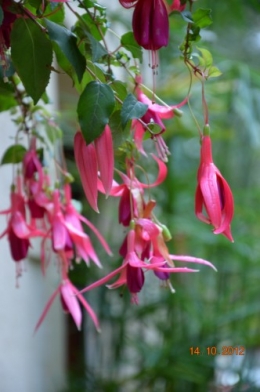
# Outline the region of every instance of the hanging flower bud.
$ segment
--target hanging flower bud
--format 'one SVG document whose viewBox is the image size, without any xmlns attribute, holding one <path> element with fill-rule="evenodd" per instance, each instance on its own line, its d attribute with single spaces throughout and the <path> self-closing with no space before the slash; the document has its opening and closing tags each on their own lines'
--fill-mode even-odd
<svg viewBox="0 0 260 392">
<path fill-rule="evenodd" d="M 213 225 L 214 229 L 214 234 L 218 234 L 222 233 L 224 235 L 231 241 L 233 241 L 230 226 L 233 217 L 234 209 L 234 204 L 232 192 L 228 184 L 218 169 L 213 163 L 212 154 L 211 140 L 209 135 L 202 135 L 201 153 L 200 164 L 197 177 L 198 183 L 195 198 L 195 215 L 203 222 Z M 207 216 L 204 215 L 203 210 L 204 206 Z"/>
</svg>

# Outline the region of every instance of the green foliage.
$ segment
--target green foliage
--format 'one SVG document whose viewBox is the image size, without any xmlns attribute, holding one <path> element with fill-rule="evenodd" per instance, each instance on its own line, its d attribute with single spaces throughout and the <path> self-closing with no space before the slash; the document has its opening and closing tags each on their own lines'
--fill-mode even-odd
<svg viewBox="0 0 260 392">
<path fill-rule="evenodd" d="M 5 152 L 3 156 L 1 161 L 1 165 L 6 164 L 16 164 L 22 162 L 24 155 L 25 154 L 27 150 L 26 149 L 23 145 L 17 144 L 14 145 L 9 147 Z"/>
<path fill-rule="evenodd" d="M 115 106 L 115 100 L 113 92 L 111 88 L 106 84 L 94 81 L 88 84 L 82 93 L 79 100 L 77 110 L 79 121 L 83 135 L 87 143 L 88 144 L 97 138 L 103 132 L 105 125 L 109 123 L 109 118 L 113 111 Z"/>
<path fill-rule="evenodd" d="M 137 44 L 134 38 L 133 32 L 129 32 L 122 35 L 121 40 L 121 45 L 130 52 L 134 56 L 132 57 L 139 59 L 141 63 L 142 61 L 142 51 L 141 47 Z"/>
<path fill-rule="evenodd" d="M 57 24 L 46 19 L 45 21 L 49 36 L 52 41 L 56 42 L 60 50 L 66 58 L 73 68 L 77 75 L 79 81 L 81 81 L 85 70 L 86 65 L 86 61 L 84 56 L 82 55 L 77 46 L 77 40 L 76 36 L 64 27 Z M 62 67 L 65 67 L 63 62 L 61 62 Z"/>
<path fill-rule="evenodd" d="M 123 103 L 122 107 L 121 116 L 123 128 L 124 128 L 129 120 L 140 118 L 145 114 L 149 106 L 140 102 L 139 102 L 133 94 L 128 94 Z"/>
<path fill-rule="evenodd" d="M 12 51 L 11 54 L 12 60 L 18 74 L 21 79 L 28 94 L 33 100 L 35 104 L 36 104 L 43 94 L 48 84 L 51 70 L 52 56 L 52 51 L 51 44 L 44 32 L 36 23 L 29 19 L 20 18 L 16 20 L 12 29 L 11 38 Z"/>
</svg>

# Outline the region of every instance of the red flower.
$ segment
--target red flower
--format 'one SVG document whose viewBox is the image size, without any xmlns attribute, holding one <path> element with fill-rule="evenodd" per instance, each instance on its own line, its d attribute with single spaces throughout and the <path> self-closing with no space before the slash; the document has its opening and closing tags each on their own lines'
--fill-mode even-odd
<svg viewBox="0 0 260 392">
<path fill-rule="evenodd" d="M 157 54 L 156 51 L 162 47 L 168 45 L 169 35 L 169 23 L 167 6 L 163 0 L 139 0 L 135 1 L 129 0 L 119 0 L 123 7 L 128 8 L 135 7 L 133 15 L 132 24 L 134 36 L 138 44 L 145 49 L 152 51 L 152 68 L 155 68 L 158 64 Z"/>
<path fill-rule="evenodd" d="M 212 155 L 211 140 L 209 135 L 202 136 L 201 155 L 200 164 L 197 177 L 198 182 L 196 191 L 195 202 L 195 213 L 199 220 L 214 226 L 214 234 L 218 234 L 222 233 L 224 235 L 231 241 L 233 241 L 230 225 L 233 217 L 234 207 L 233 196 L 230 187 L 213 162 Z M 204 206 L 207 216 L 204 215 L 203 210 Z"/>
</svg>

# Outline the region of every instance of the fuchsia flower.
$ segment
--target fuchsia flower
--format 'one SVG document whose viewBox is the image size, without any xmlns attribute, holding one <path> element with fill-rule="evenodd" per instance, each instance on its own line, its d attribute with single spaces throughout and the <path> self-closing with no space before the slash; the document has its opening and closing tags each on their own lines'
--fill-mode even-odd
<svg viewBox="0 0 260 392">
<path fill-rule="evenodd" d="M 64 252 L 70 260 L 74 255 L 74 246 L 75 248 L 76 257 L 82 259 L 89 265 L 89 259 L 92 259 L 97 266 L 101 267 L 101 264 L 95 251 L 88 235 L 84 232 L 80 220 L 84 221 L 93 230 L 108 253 L 112 254 L 106 242 L 96 228 L 86 219 L 76 212 L 75 208 L 72 206 L 70 198 L 70 191 L 69 186 L 65 186 L 66 200 L 65 212 L 63 214 L 63 208 L 61 204 L 58 190 L 54 190 L 53 197 L 54 206 L 52 215 L 50 219 L 51 229 L 50 228 L 53 250 L 57 253 Z"/>
<path fill-rule="evenodd" d="M 58 287 L 51 296 L 46 305 L 37 323 L 35 329 L 35 333 L 42 323 L 46 316 L 54 300 L 59 293 L 63 310 L 67 313 L 70 313 L 78 329 L 80 330 L 82 322 L 82 313 L 79 304 L 78 299 L 89 314 L 93 321 L 97 330 L 100 331 L 99 323 L 96 315 L 86 300 L 76 287 L 73 285 L 67 277 L 65 277 L 61 284 Z"/>
<path fill-rule="evenodd" d="M 186 104 L 188 98 L 185 98 L 180 104 L 168 106 L 164 105 L 160 105 L 154 102 L 145 95 L 139 86 L 141 82 L 141 77 L 137 77 L 136 80 L 137 85 L 136 89 L 137 99 L 144 104 L 148 105 L 148 109 L 142 118 L 141 117 L 142 123 L 138 120 L 133 120 L 132 124 L 134 131 L 134 139 L 138 149 L 143 155 L 147 154 L 144 152 L 142 144 L 145 132 L 147 132 L 149 124 L 158 124 L 160 131 L 150 137 L 156 141 L 156 147 L 159 158 L 167 162 L 167 155 L 169 155 L 169 151 L 161 135 L 166 129 L 166 128 L 162 120 L 167 119 L 173 118 L 175 114 L 180 115 L 183 113 L 177 109 Z"/>
<path fill-rule="evenodd" d="M 123 180 L 123 184 L 119 184 L 114 181 L 110 193 L 111 196 L 120 197 L 119 210 L 119 223 L 121 223 L 125 226 L 129 226 L 130 222 L 134 217 L 138 217 L 142 212 L 144 206 L 143 201 L 142 193 L 145 188 L 151 188 L 157 186 L 164 181 L 167 175 L 167 167 L 164 162 L 163 162 L 153 154 L 151 154 L 153 158 L 158 165 L 158 174 L 156 179 L 153 183 L 149 184 L 141 183 L 136 177 L 134 171 L 134 167 L 133 163 L 129 159 L 127 162 L 127 175 L 121 172 L 119 174 Z M 98 184 L 100 192 L 104 192 L 103 188 L 101 183 Z M 131 212 L 131 204 L 133 210 Z"/>
<path fill-rule="evenodd" d="M 26 217 L 25 200 L 22 194 L 19 189 L 15 192 L 13 191 L 10 196 L 11 200 L 11 207 L 8 209 L 0 212 L 0 214 L 6 214 L 8 217 L 8 222 L 7 227 L 4 231 L 0 236 L 0 239 L 6 235 L 8 236 L 9 244 L 12 258 L 15 262 L 19 263 L 27 257 L 28 252 L 30 244 L 30 238 L 40 236 L 44 236 L 45 233 L 30 226 L 26 222 Z M 21 275 L 21 269 L 17 263 L 17 276 Z"/>
<path fill-rule="evenodd" d="M 79 131 L 75 134 L 74 143 L 74 150 L 76 163 L 79 171 L 84 191 L 87 199 L 92 208 L 98 213 L 97 199 L 98 195 L 98 167 L 100 172 L 100 177 L 106 194 L 108 195 L 112 186 L 113 181 L 114 163 L 114 158 L 113 145 L 111 131 L 108 125 L 106 125 L 102 134 L 94 141 L 96 142 L 87 145 L 81 132 Z"/>
<path fill-rule="evenodd" d="M 138 0 L 136 3 L 132 22 L 133 26 L 133 30 L 135 38 L 138 44 L 144 48 L 150 50 L 155 51 L 159 49 L 164 46 L 168 46 L 169 34 L 169 27 L 168 12 L 165 4 L 163 0 Z"/>
<path fill-rule="evenodd" d="M 195 198 L 195 213 L 198 219 L 206 223 L 213 225 L 214 229 L 214 234 L 218 234 L 222 233 L 224 235 L 231 241 L 233 241 L 230 227 L 234 211 L 234 205 L 233 196 L 230 187 L 213 162 L 212 155 L 211 139 L 209 135 L 203 135 L 201 142 L 201 155 L 197 178 L 198 181 Z M 203 213 L 203 206 L 205 209 L 207 216 Z"/>
<path fill-rule="evenodd" d="M 131 229 L 127 236 L 127 252 L 125 257 L 121 266 L 103 278 L 83 289 L 81 293 L 85 292 L 104 284 L 118 274 L 120 275 L 115 282 L 107 287 L 111 289 L 117 288 L 121 286 L 126 285 L 131 295 L 131 302 L 137 304 L 138 302 L 138 292 L 140 292 L 145 282 L 144 271 L 151 270 L 158 275 L 162 274 L 181 273 L 197 272 L 199 271 L 185 267 L 180 268 L 178 267 L 172 267 L 168 265 L 166 260 L 162 256 L 156 258 L 154 257 L 150 260 L 145 261 L 141 260 L 136 251 L 136 230 Z M 171 255 L 171 259 L 189 262 L 194 262 L 209 266 L 214 269 L 216 268 L 208 261 L 188 256 L 179 256 Z"/>
<path fill-rule="evenodd" d="M 132 24 L 134 36 L 137 43 L 145 49 L 152 51 L 152 67 L 153 69 L 158 65 L 157 50 L 164 46 L 168 46 L 169 36 L 169 28 L 168 11 L 166 3 L 162 0 L 119 0 L 122 6 L 126 8 L 135 7 L 133 15 Z"/>
</svg>

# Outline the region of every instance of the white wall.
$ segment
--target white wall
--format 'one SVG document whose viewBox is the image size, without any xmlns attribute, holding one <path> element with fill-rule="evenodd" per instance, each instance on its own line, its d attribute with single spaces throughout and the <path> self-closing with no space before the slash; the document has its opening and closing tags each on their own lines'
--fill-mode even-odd
<svg viewBox="0 0 260 392">
<path fill-rule="evenodd" d="M 39 261 L 30 259 L 25 262 L 23 275 L 19 280 L 19 288 L 16 288 L 15 271 L 15 262 L 10 258 L 9 246 L 6 236 L 0 242 L 0 392 L 59 392 L 65 385 L 65 367 L 66 353 L 64 320 L 58 298 L 55 302 L 38 332 L 34 336 L 34 327 L 49 297 L 59 283 L 57 269 L 54 265 L 49 269 L 46 278 L 42 277 Z M 10 203 L 9 198 L 9 191 L 12 179 L 11 165 L 0 166 L 0 210 L 8 208 Z M 8 113 L 2 113 L 0 117 L 0 130 L 1 134 L 0 153 L 0 160 L 6 148 L 10 143 L 10 136 L 15 135 L 15 128 Z M 0 214 L 0 234 L 6 226 L 6 217 Z M 55 84 L 52 83 L 52 90 L 50 96 L 56 97 Z M 33 258 L 39 254 L 36 243 L 33 250 Z"/>
</svg>

